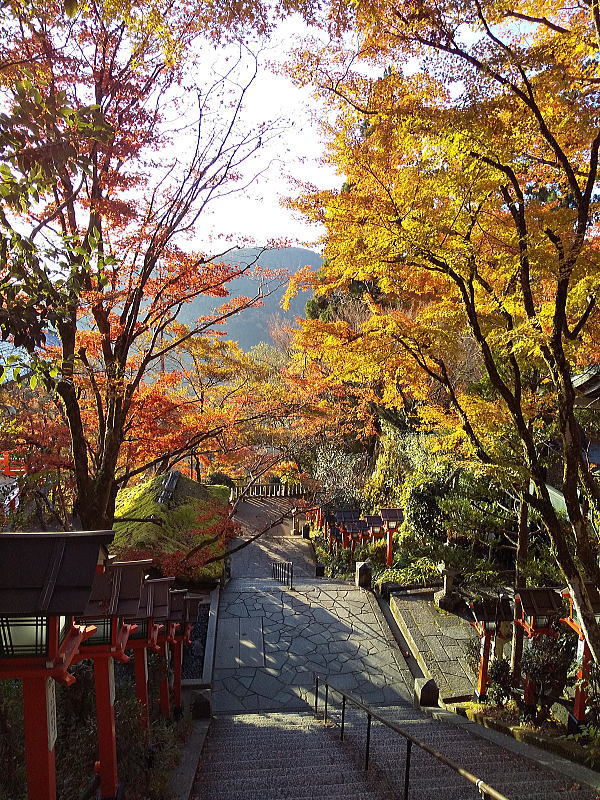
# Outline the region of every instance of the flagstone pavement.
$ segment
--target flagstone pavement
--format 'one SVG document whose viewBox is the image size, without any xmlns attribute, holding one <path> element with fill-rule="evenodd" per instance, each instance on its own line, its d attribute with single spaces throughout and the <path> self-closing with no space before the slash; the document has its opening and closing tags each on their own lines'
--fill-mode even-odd
<svg viewBox="0 0 600 800">
<path fill-rule="evenodd" d="M 309 544 L 291 535 L 290 526 L 284 525 L 232 556 L 232 578 L 221 595 L 213 681 L 213 710 L 216 714 L 302 709 L 313 700 L 314 673 L 332 678 L 335 685 L 350 691 L 369 705 L 389 705 L 402 702 L 411 696 L 413 680 L 396 643 L 390 633 L 373 596 L 368 592 L 343 582 L 305 577 L 310 563 Z M 293 561 L 299 577 L 291 590 L 271 579 L 269 562 L 264 555 L 272 550 L 275 539 L 278 558 Z M 255 503 L 250 509 L 241 508 L 242 522 L 256 521 L 257 511 Z"/>
</svg>

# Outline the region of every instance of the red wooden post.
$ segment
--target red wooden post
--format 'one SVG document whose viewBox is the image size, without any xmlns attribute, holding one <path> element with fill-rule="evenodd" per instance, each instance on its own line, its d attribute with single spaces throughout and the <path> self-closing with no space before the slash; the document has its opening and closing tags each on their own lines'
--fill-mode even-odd
<svg viewBox="0 0 600 800">
<path fill-rule="evenodd" d="M 160 646 L 160 710 L 162 715 L 167 719 L 171 717 L 170 687 L 169 686 L 169 658 L 167 641 L 165 640 Z"/>
<path fill-rule="evenodd" d="M 145 647 L 138 647 L 135 649 L 134 660 L 135 690 L 137 699 L 141 705 L 142 709 L 142 722 L 145 728 L 149 728 L 150 723 L 149 716 L 148 670 L 147 667 L 147 655 Z"/>
<path fill-rule="evenodd" d="M 485 698 L 488 682 L 488 670 L 492 636 L 494 632 L 486 630 L 482 638 L 481 647 L 481 651 L 479 669 L 476 695 L 479 700 Z"/>
<path fill-rule="evenodd" d="M 389 567 L 393 564 L 393 531 L 388 528 L 386 532 L 387 534 L 386 564 Z"/>
<path fill-rule="evenodd" d="M 342 539 L 342 543 L 344 548 L 347 548 L 349 544 L 349 540 L 348 533 L 344 524 L 341 525 Z"/>
<path fill-rule="evenodd" d="M 42 674 L 22 679 L 26 762 L 27 771 L 28 800 L 54 800 L 56 795 L 55 745 L 56 731 L 55 689 L 53 680 Z"/>
<path fill-rule="evenodd" d="M 114 705 L 114 666 L 113 659 L 96 656 L 94 660 L 94 669 L 96 696 L 96 711 L 98 730 L 98 743 L 99 761 L 97 767 L 100 777 L 101 798 L 113 800 L 117 795 L 118 781 Z"/>
<path fill-rule="evenodd" d="M 183 650 L 183 642 L 180 640 L 176 640 L 172 647 L 172 653 L 174 677 L 174 687 L 173 691 L 174 695 L 174 705 L 176 709 L 181 710 L 183 705 L 182 700 L 182 672 Z"/>
</svg>

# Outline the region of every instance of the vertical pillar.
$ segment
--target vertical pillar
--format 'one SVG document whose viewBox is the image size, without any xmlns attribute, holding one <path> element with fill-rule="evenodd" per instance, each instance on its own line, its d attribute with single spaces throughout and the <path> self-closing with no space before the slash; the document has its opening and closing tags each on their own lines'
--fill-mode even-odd
<svg viewBox="0 0 600 800">
<path fill-rule="evenodd" d="M 118 782 L 114 704 L 115 695 L 114 674 L 114 663 L 112 658 L 104 657 L 94 657 L 94 669 L 96 700 L 96 711 L 98 730 L 99 773 L 100 779 L 100 793 L 103 800 L 113 800 L 117 797 Z"/>
<path fill-rule="evenodd" d="M 56 738 L 56 718 L 55 685 L 53 680 L 41 675 L 37 677 L 22 678 L 27 786 L 29 800 L 56 800 L 55 744 Z"/>
<path fill-rule="evenodd" d="M 169 719 L 171 716 L 170 690 L 169 683 L 169 656 L 168 645 L 165 641 L 160 647 L 160 710 L 163 717 Z"/>
<path fill-rule="evenodd" d="M 481 643 L 481 651 L 476 696 L 477 700 L 482 700 L 485 698 L 488 684 L 488 669 L 491 646 L 492 631 L 485 631 Z"/>
<path fill-rule="evenodd" d="M 182 698 L 182 672 L 183 650 L 183 641 L 177 640 L 172 646 L 172 657 L 174 676 L 174 687 L 173 691 L 174 697 L 174 703 L 177 713 L 181 712 L 183 707 Z"/>
<path fill-rule="evenodd" d="M 573 712 L 569 716 L 567 728 L 569 733 L 574 733 L 579 731 L 580 724 L 584 722 L 586 709 L 587 695 L 586 689 L 587 685 L 586 680 L 589 674 L 589 668 L 591 660 L 591 652 L 585 639 L 579 641 L 579 649 L 580 667 L 577 674 L 577 686 L 575 694 Z"/>
<path fill-rule="evenodd" d="M 346 549 L 347 548 L 349 543 L 347 530 L 346 529 L 344 525 L 341 526 L 342 538 L 342 544 L 344 549 Z"/>
<path fill-rule="evenodd" d="M 392 566 L 393 560 L 393 531 L 388 528 L 386 532 L 387 536 L 386 562 L 386 566 Z"/>
<path fill-rule="evenodd" d="M 145 647 L 138 648 L 136 647 L 134 655 L 134 668 L 136 697 L 141 705 L 142 711 L 142 721 L 145 728 L 149 728 L 150 721 L 149 716 L 148 672 L 147 663 L 147 655 Z"/>
</svg>

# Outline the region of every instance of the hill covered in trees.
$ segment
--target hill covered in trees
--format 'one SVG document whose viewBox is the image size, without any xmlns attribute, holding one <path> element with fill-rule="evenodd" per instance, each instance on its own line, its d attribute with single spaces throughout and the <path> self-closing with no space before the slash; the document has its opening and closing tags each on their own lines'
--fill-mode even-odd
<svg viewBox="0 0 600 800">
<path fill-rule="evenodd" d="M 291 300 L 289 311 L 283 311 L 280 302 L 286 287 L 284 283 L 271 282 L 277 287 L 264 300 L 262 306 L 246 310 L 242 313 L 231 317 L 224 328 L 229 338 L 238 341 L 243 350 L 247 350 L 262 341 L 270 343 L 269 324 L 275 315 L 279 315 L 291 321 L 297 316 L 304 316 L 304 308 L 309 295 L 304 292 Z M 305 265 L 312 265 L 315 269 L 321 266 L 321 257 L 313 251 L 303 248 L 292 247 L 276 250 L 270 250 L 260 254 L 260 248 L 251 248 L 232 251 L 224 260 L 228 263 L 242 266 L 254 263 L 258 255 L 257 264 L 266 269 L 283 269 L 292 274 Z M 220 298 L 200 296 L 183 308 L 179 318 L 181 322 L 188 324 L 202 315 L 209 314 L 224 301 Z M 231 297 L 247 296 L 251 297 L 255 296 L 260 285 L 256 277 L 243 275 L 227 284 Z"/>
</svg>

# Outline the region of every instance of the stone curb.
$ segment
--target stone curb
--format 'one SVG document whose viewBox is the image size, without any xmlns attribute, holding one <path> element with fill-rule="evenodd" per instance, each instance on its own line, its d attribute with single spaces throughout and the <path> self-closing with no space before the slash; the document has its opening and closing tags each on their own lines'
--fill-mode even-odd
<svg viewBox="0 0 600 800">
<path fill-rule="evenodd" d="M 182 756 L 180 762 L 171 775 L 171 781 L 174 791 L 173 800 L 189 800 L 191 795 L 204 743 L 210 724 L 210 720 L 194 720 L 192 731 L 182 748 Z"/>
<path fill-rule="evenodd" d="M 546 770 L 551 771 L 592 789 L 600 793 L 600 774 L 586 767 L 541 749 L 533 745 L 518 741 L 504 733 L 483 726 L 460 715 L 445 709 L 426 707 L 422 707 L 422 710 L 437 720 L 465 728 L 474 736 L 485 739 L 534 763 Z"/>
<path fill-rule="evenodd" d="M 383 635 L 389 646 L 397 668 L 400 674 L 410 671 L 401 651 L 400 646 L 393 634 L 387 621 L 385 615 L 382 611 L 372 590 L 363 589 L 366 593 L 372 611 L 378 623 Z M 408 688 L 405 693 L 397 686 L 396 691 L 408 701 L 412 702 L 412 695 Z"/>
<path fill-rule="evenodd" d="M 212 679 L 216 642 L 216 634 L 220 596 L 220 588 L 217 587 L 211 591 L 211 596 L 207 634 L 204 657 L 202 678 L 186 679 L 182 680 L 182 687 L 186 689 L 191 689 L 210 688 L 212 684 Z"/>
</svg>

